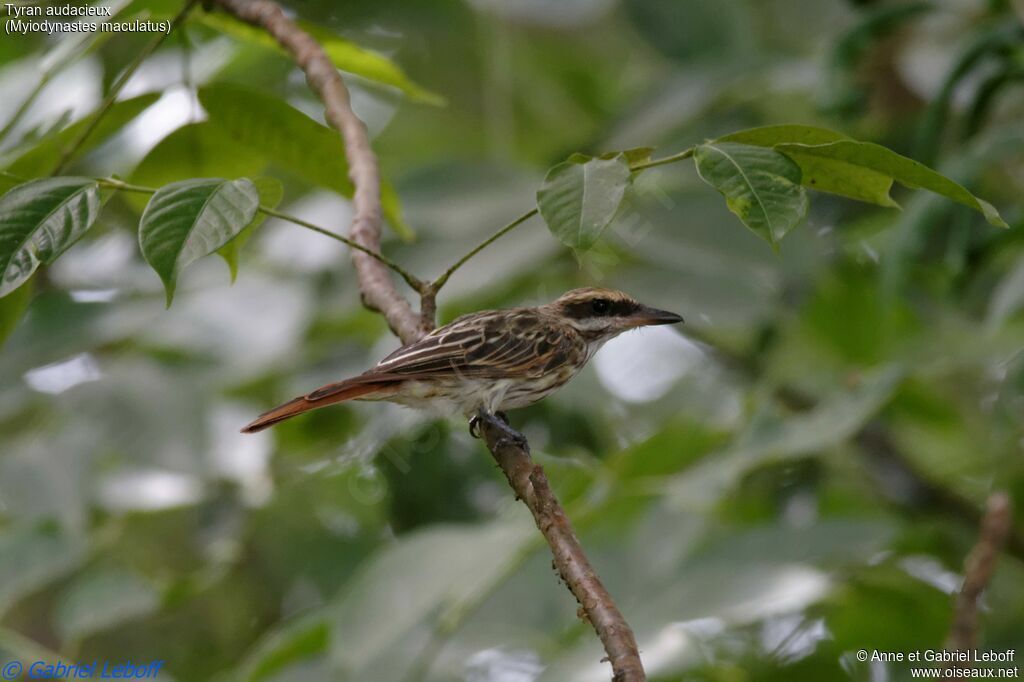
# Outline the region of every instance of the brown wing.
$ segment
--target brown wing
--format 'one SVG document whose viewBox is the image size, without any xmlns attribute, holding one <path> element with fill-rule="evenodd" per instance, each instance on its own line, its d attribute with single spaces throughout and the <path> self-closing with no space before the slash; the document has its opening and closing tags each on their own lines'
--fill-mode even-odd
<svg viewBox="0 0 1024 682">
<path fill-rule="evenodd" d="M 567 361 L 573 353 L 585 351 L 583 342 L 572 329 L 543 318 L 532 309 L 518 309 L 485 312 L 463 316 L 418 341 L 397 350 L 364 375 L 378 377 L 431 378 L 458 377 L 492 379 L 538 375 Z"/>
<path fill-rule="evenodd" d="M 242 433 L 254 433 L 308 411 L 329 405 L 373 394 L 382 395 L 394 390 L 394 383 L 364 381 L 359 377 L 324 386 L 308 394 L 296 398 L 262 414 L 242 429 Z"/>
<path fill-rule="evenodd" d="M 575 362 L 578 353 L 585 353 L 585 343 L 573 329 L 541 317 L 530 308 L 472 314 L 460 318 L 412 344 L 400 348 L 362 375 L 321 387 L 265 413 L 242 429 L 247 433 L 256 432 L 309 410 L 361 397 L 382 397 L 399 390 L 404 381 L 459 378 L 490 379 L 537 376 L 569 362 Z"/>
</svg>

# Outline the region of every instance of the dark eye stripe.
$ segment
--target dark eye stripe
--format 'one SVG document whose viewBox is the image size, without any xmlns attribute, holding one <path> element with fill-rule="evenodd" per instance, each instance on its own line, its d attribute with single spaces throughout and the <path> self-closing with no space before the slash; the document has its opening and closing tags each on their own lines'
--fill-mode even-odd
<svg viewBox="0 0 1024 682">
<path fill-rule="evenodd" d="M 615 300 L 609 301 L 609 306 L 606 312 L 596 313 L 593 306 L 594 300 L 587 300 L 570 303 L 565 305 L 564 310 L 564 314 L 568 317 L 575 319 L 585 319 L 597 317 L 614 316 L 627 316 L 633 313 L 636 308 L 636 304 L 631 301 L 625 300 Z"/>
</svg>

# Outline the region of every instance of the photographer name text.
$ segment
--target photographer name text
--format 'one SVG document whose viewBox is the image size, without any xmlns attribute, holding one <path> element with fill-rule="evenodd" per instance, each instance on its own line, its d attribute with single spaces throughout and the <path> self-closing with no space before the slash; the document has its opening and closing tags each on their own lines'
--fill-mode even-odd
<svg viewBox="0 0 1024 682">
<path fill-rule="evenodd" d="M 911 678 L 936 679 L 1020 679 L 1020 670 L 1016 662 L 1016 653 L 1013 649 L 1001 650 L 988 649 L 968 650 L 948 650 L 938 649 L 894 651 L 860 649 L 856 653 L 856 659 L 861 662 L 867 662 L 875 664 L 898 663 L 910 663 Z"/>
<path fill-rule="evenodd" d="M 862 650 L 858 653 L 858 660 L 885 662 L 936 662 L 940 663 L 961 662 L 984 663 L 1006 663 L 1015 661 L 1015 650 L 1000 651 L 996 650 L 927 650 L 922 651 L 895 652 L 875 650 L 870 651 Z"/>
<path fill-rule="evenodd" d="M 0 678 L 7 680 L 21 679 L 22 674 L 26 680 L 46 679 L 59 680 L 103 679 L 112 680 L 128 680 L 157 679 L 164 664 L 164 660 L 159 660 L 137 664 L 130 661 L 115 663 L 105 660 L 71 663 L 38 660 L 24 663 L 20 661 L 9 661 L 0 668 Z"/>
</svg>

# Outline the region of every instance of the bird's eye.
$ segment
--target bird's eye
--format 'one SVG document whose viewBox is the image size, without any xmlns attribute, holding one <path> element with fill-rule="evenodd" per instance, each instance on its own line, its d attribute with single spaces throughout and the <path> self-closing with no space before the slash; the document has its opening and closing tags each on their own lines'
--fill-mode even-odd
<svg viewBox="0 0 1024 682">
<path fill-rule="evenodd" d="M 599 315 L 603 315 L 607 313 L 610 309 L 610 302 L 605 299 L 596 299 L 591 303 L 592 310 L 595 314 Z"/>
</svg>

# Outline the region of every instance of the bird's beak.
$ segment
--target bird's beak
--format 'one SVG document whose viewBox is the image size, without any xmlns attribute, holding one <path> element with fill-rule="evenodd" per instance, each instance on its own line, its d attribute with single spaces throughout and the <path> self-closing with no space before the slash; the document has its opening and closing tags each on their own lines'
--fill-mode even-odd
<svg viewBox="0 0 1024 682">
<path fill-rule="evenodd" d="M 641 306 L 643 307 L 631 316 L 635 327 L 644 326 L 665 325 L 669 324 L 682 323 L 684 320 L 680 315 L 670 312 L 646 306 Z"/>
</svg>

